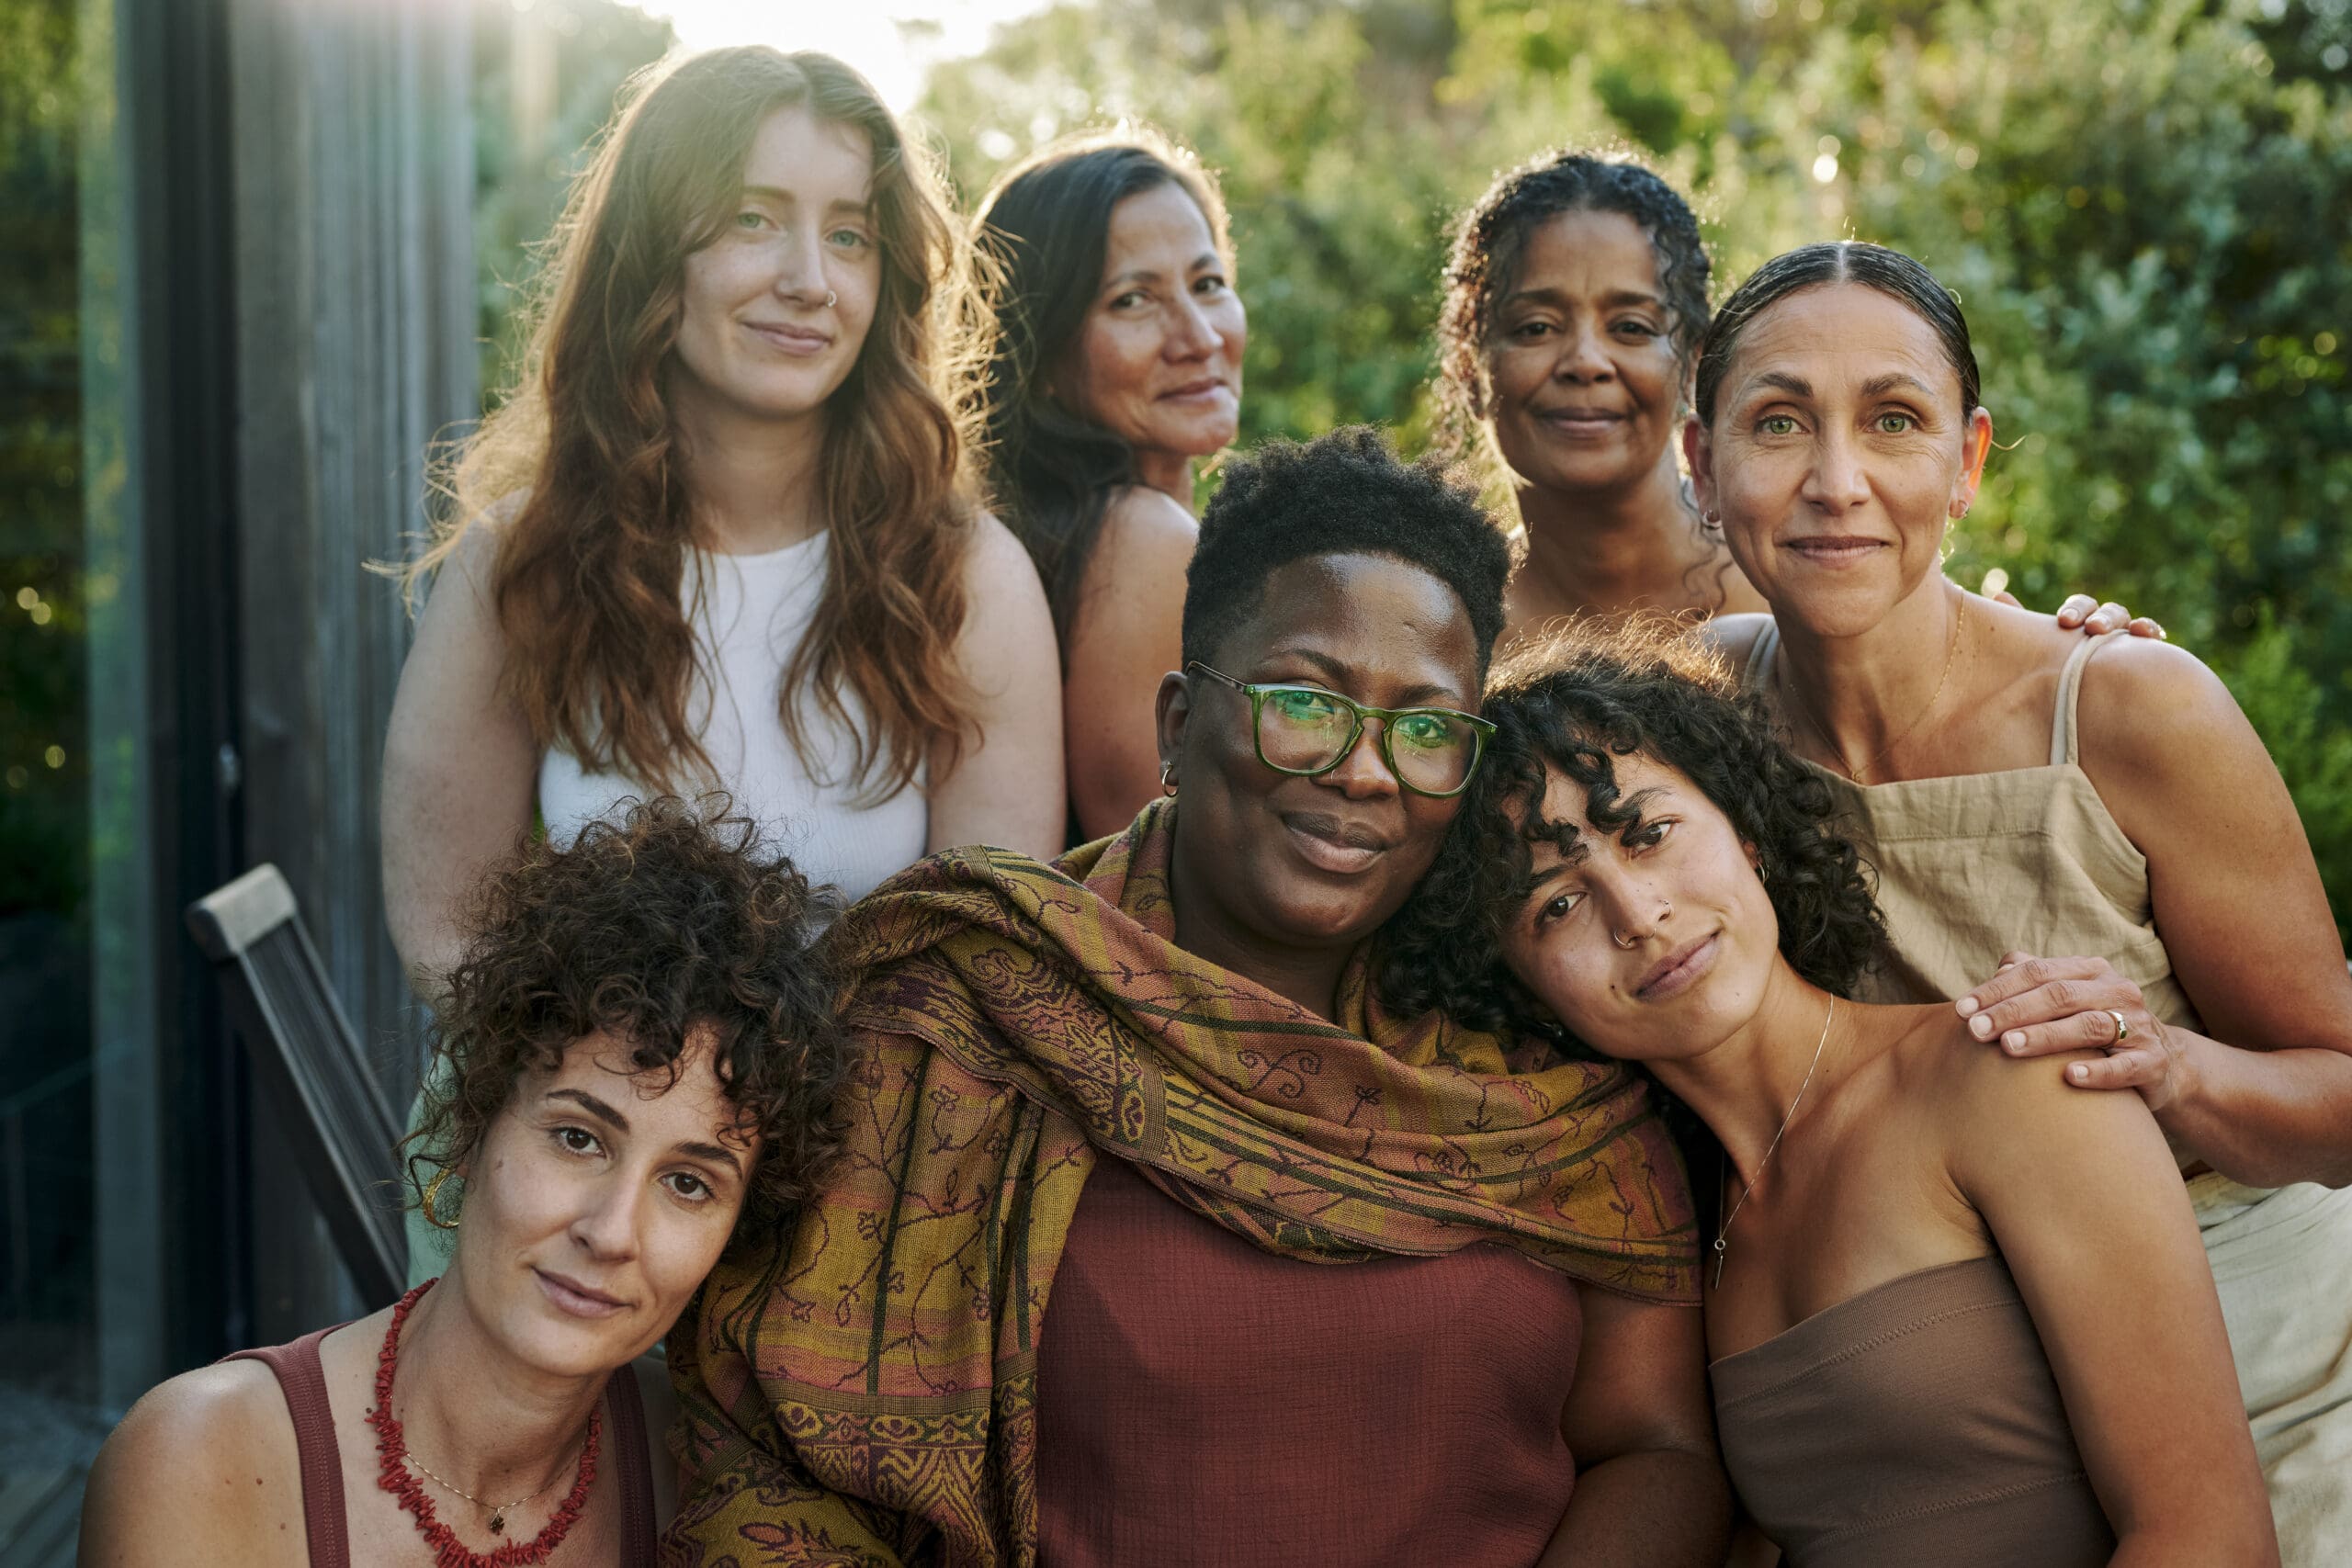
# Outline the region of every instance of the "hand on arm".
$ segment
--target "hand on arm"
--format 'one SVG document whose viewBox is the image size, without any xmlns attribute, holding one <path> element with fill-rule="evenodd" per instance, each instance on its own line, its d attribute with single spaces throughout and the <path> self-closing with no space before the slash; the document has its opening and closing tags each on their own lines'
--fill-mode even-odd
<svg viewBox="0 0 2352 1568">
<path fill-rule="evenodd" d="M 1159 491 L 1138 486 L 1121 492 L 1107 513 L 1091 559 L 1072 626 L 1064 705 L 1071 804 L 1085 839 L 1120 831 L 1159 791 L 1156 695 L 1162 676 L 1182 667 L 1182 612 L 1185 577 L 1198 536 L 1197 524 L 1179 504 Z"/>
<path fill-rule="evenodd" d="M 461 544 L 434 583 L 399 682 L 385 745 L 380 814 L 387 918 L 394 944 L 418 992 L 429 998 L 458 957 L 458 916 L 485 866 L 512 851 L 529 828 L 539 757 L 525 716 L 501 688 L 505 649 L 488 586 L 497 541 L 491 528 L 477 525 Z"/>
<path fill-rule="evenodd" d="M 2131 1026 L 2124 1052 L 2084 1066 L 2081 1088 L 2138 1088 L 2178 1151 L 2248 1185 L 2352 1182 L 2352 976 L 2299 818 L 2266 750 L 2221 683 L 2190 656 L 2162 646 L 2129 642 L 2101 653 L 2086 670 L 2082 708 L 2082 762 L 2120 826 L 2147 858 L 2154 919 L 2174 970 L 2208 1032 L 2158 1024 L 2139 1003 L 2138 992 L 2098 959 L 2024 962 L 1976 988 L 1958 1005 L 1989 1015 L 1978 1037 L 2024 1035 L 2025 1054 L 2111 1042 L 2114 1008 Z"/>
<path fill-rule="evenodd" d="M 1715 1568 L 1724 1562 L 1731 1526 L 1731 1494 L 1714 1437 L 1705 1369 L 1702 1319 L 1697 1309 L 1637 1303 L 1592 1287 L 1579 1287 L 1584 1325 L 1575 1382 L 1562 1418 L 1562 1432 L 1577 1465 L 1576 1490 L 1540 1562 L 1544 1568 Z"/>
<path fill-rule="evenodd" d="M 929 848 L 933 852 L 970 844 L 995 845 L 1048 861 L 1062 852 L 1065 828 L 1064 754 L 1058 658 L 1044 592 L 1025 550 L 993 515 L 978 518 L 967 567 L 967 614 L 957 644 L 957 660 L 977 697 L 976 728 L 953 772 L 933 776 L 931 788 Z"/>
<path fill-rule="evenodd" d="M 2113 1564 L 2262 1568 L 2278 1562 L 2270 1517 L 2209 1264 L 2163 1137 L 2133 1097 L 2070 1093 L 2052 1063 L 2016 1066 L 1982 1057 L 1963 1068 L 1953 1113 L 1941 1121 L 1951 1136 L 1946 1156 L 1955 1182 L 1986 1223 L 2017 1283 L 2054 1373 L 2087 1472 L 2119 1540 Z"/>
</svg>

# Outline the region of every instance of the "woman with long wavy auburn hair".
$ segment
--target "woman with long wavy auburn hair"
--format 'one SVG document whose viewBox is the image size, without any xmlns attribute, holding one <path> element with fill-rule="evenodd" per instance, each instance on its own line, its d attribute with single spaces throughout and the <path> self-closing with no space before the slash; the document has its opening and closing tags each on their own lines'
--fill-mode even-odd
<svg viewBox="0 0 2352 1568">
<path fill-rule="evenodd" d="M 628 797 L 717 784 L 807 869 L 853 897 L 933 849 L 982 841 L 1044 853 L 1060 847 L 1063 760 L 1052 626 L 1034 569 L 1012 535 L 967 499 L 960 430 L 938 388 L 936 307 L 954 294 L 960 249 L 935 174 L 862 77 L 828 55 L 745 46 L 700 53 L 646 74 L 580 179 L 554 237 L 527 357 L 514 392 L 463 446 L 447 480 L 454 518 L 410 577 L 439 574 L 400 685 L 386 748 L 383 815 L 387 899 L 394 940 L 413 972 L 436 973 L 452 957 L 451 916 L 479 871 L 529 829 L 535 805 L 560 842 Z"/>
<path fill-rule="evenodd" d="M 1235 439 L 1247 332 L 1224 204 L 1216 181 L 1193 155 L 1148 126 L 1124 125 L 1052 142 L 1003 173 L 984 197 L 973 222 L 975 243 L 987 260 L 979 297 L 989 349 L 976 378 L 977 412 L 986 426 L 990 500 L 1032 554 L 1048 593 L 1063 653 L 1069 791 L 1077 840 L 1114 833 L 1162 789 L 1151 712 L 1161 676 L 1179 664 L 1181 595 L 1169 591 L 1191 560 L 1199 532 L 1192 510 L 1194 464 Z"/>
</svg>

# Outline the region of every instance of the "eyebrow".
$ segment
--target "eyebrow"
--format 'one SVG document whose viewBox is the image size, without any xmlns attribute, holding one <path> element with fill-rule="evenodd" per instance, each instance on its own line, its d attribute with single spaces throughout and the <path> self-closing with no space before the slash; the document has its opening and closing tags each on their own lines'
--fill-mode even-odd
<svg viewBox="0 0 2352 1568">
<path fill-rule="evenodd" d="M 748 183 L 743 188 L 743 195 L 762 197 L 783 204 L 797 205 L 799 200 L 796 193 L 779 187 Z M 862 217 L 870 215 L 870 203 L 862 200 L 854 201 L 837 199 L 828 204 L 828 211 L 844 212 Z"/>
<path fill-rule="evenodd" d="M 1631 305 L 1662 307 L 1663 300 L 1656 294 L 1636 290 L 1616 289 L 1601 295 L 1600 302 L 1604 309 Z M 1567 297 L 1555 288 L 1531 288 L 1515 291 L 1505 299 L 1502 307 L 1507 308 L 1524 301 L 1564 301 Z"/>
<path fill-rule="evenodd" d="M 1354 673 L 1349 667 L 1328 655 L 1312 649 L 1295 646 L 1270 649 L 1263 658 L 1295 658 L 1315 666 L 1324 682 L 1336 687 L 1350 684 Z M 1406 700 L 1401 706 L 1450 705 L 1460 701 L 1442 684 L 1424 682 L 1407 689 Z M 1256 684 L 1286 684 L 1283 682 L 1251 682 Z"/>
<path fill-rule="evenodd" d="M 615 1107 L 580 1089 L 563 1088 L 549 1090 L 547 1099 L 571 1100 L 621 1133 L 628 1133 L 630 1127 L 625 1116 Z M 730 1151 L 717 1144 L 696 1141 L 680 1144 L 676 1146 L 680 1153 L 719 1163 L 740 1176 L 742 1168 L 741 1160 Z"/>
<path fill-rule="evenodd" d="M 1814 389 L 1809 381 L 1792 373 L 1778 371 L 1768 371 L 1756 378 L 1750 389 L 1769 388 L 1785 391 L 1800 398 L 1810 399 L 1814 396 Z"/>
<path fill-rule="evenodd" d="M 1158 282 L 1163 276 L 1157 268 L 1132 268 L 1106 279 L 1102 291 L 1106 292 L 1124 284 L 1134 282 Z M 1186 272 L 1224 265 L 1223 259 L 1215 250 L 1203 253 L 1187 265 Z"/>
<path fill-rule="evenodd" d="M 1910 391 L 1924 395 L 1930 393 L 1932 389 L 1917 377 L 1905 372 L 1891 372 L 1874 378 L 1865 383 L 1861 389 L 1864 398 L 1875 398 L 1898 389 Z"/>
</svg>

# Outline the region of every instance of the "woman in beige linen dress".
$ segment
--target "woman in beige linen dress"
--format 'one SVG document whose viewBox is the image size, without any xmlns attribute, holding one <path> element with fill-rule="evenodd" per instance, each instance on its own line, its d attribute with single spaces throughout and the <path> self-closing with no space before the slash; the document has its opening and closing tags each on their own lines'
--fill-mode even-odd
<svg viewBox="0 0 2352 1568">
<path fill-rule="evenodd" d="M 1954 999 L 1976 1037 L 2019 1058 L 2094 1045 L 2107 1056 L 2067 1066 L 2065 1081 L 2087 1090 L 2136 1089 L 2155 1113 L 2189 1182 L 2289 1568 L 2339 1564 L 2352 1557 L 2352 981 L 2308 844 L 2275 766 L 2223 686 L 2189 654 L 2158 642 L 2082 638 L 1951 587 L 1938 570 L 1944 532 L 1974 498 L 1993 432 L 1959 306 L 1917 263 L 1873 245 L 1810 246 L 1770 262 L 1728 299 L 1702 347 L 1687 449 L 1703 509 L 1775 614 L 1718 622 L 1724 643 L 1777 709 L 1791 744 L 1829 779 L 1855 842 L 1876 869 L 1891 948 L 1866 1000 Z"/>
</svg>

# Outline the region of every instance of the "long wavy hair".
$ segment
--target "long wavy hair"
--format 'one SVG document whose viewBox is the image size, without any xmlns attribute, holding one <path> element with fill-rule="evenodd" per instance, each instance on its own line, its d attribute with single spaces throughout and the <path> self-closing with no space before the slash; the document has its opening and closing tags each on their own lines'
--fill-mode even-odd
<svg viewBox="0 0 2352 1568">
<path fill-rule="evenodd" d="M 693 534 L 691 502 L 663 381 L 681 325 L 684 258 L 717 239 L 738 202 L 749 151 L 768 115 L 791 107 L 864 135 L 873 152 L 870 200 L 878 231 L 882 280 L 875 317 L 848 378 L 828 400 L 820 468 L 830 574 L 810 626 L 781 671 L 776 696 L 782 725 L 805 761 L 817 766 L 799 697 L 856 738 L 849 776 L 873 800 L 909 785 L 927 760 L 950 769 L 972 735 L 974 698 L 952 655 L 967 610 L 962 579 L 975 513 L 964 479 L 965 434 L 941 390 L 952 369 L 937 362 L 946 304 L 962 292 L 963 246 L 933 158 L 906 137 L 867 81 L 830 55 L 747 46 L 715 50 L 648 69 L 632 81 L 548 242 L 520 372 L 507 399 L 436 468 L 443 513 L 434 544 L 405 573 L 412 594 L 486 515 L 498 532 L 490 587 L 507 648 L 503 679 L 542 749 L 559 745 L 598 771 L 619 771 L 650 790 L 672 790 L 714 773 L 688 715 L 697 646 L 683 600 Z M 867 723 L 852 724 L 847 694 L 862 703 Z"/>
<path fill-rule="evenodd" d="M 1232 263 L 1227 210 L 1215 179 L 1191 153 L 1151 128 L 1130 124 L 1057 140 L 1004 172 L 984 197 L 971 227 L 982 263 L 977 310 L 989 344 L 972 395 L 986 435 L 989 502 L 1028 550 L 1046 587 L 1065 657 L 1086 569 L 1114 492 L 1137 481 L 1132 451 L 1120 436 L 1059 403 L 1046 388 L 1067 367 L 1101 283 L 1113 210 L 1125 199 L 1170 185 L 1180 186 L 1200 209 L 1229 272 Z"/>
</svg>

